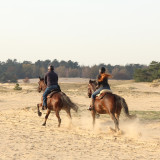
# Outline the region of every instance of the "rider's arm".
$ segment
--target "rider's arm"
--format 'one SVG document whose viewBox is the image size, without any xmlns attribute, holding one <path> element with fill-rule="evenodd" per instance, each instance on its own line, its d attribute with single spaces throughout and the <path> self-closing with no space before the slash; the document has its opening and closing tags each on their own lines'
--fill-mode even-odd
<svg viewBox="0 0 160 160">
<path fill-rule="evenodd" d="M 98 89 L 100 87 L 101 83 L 100 78 L 101 80 L 101 75 L 98 75 L 97 79 L 98 85 L 97 83 L 96 89 Z"/>
<path fill-rule="evenodd" d="M 110 74 L 105 74 L 109 77 L 107 78 L 112 78 L 112 75 Z"/>
<path fill-rule="evenodd" d="M 47 85 L 47 74 L 45 74 L 44 79 L 45 84 Z"/>
<path fill-rule="evenodd" d="M 97 80 L 98 82 L 99 85 L 103 80 L 103 77 L 100 73 L 100 76 L 99 74 Z"/>
</svg>

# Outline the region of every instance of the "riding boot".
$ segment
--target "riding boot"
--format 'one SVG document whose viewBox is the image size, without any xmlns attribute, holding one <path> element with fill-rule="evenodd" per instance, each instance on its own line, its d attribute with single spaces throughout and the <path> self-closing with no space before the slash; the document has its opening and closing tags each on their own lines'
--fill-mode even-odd
<svg viewBox="0 0 160 160">
<path fill-rule="evenodd" d="M 44 106 L 43 104 L 42 109 L 43 110 L 47 109 L 47 106 Z"/>
<path fill-rule="evenodd" d="M 94 103 L 95 101 L 92 97 L 91 102 L 91 104 L 88 110 L 90 110 L 90 111 L 94 109 Z"/>
</svg>

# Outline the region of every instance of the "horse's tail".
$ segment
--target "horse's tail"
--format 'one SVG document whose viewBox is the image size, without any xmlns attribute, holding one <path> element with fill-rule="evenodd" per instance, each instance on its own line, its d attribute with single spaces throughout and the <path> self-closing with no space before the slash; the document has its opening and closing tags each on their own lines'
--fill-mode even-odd
<svg viewBox="0 0 160 160">
<path fill-rule="evenodd" d="M 130 119 L 136 118 L 136 115 L 130 115 L 129 112 L 128 106 L 124 98 L 121 97 L 117 95 L 115 95 L 116 99 L 116 105 L 118 105 L 118 104 L 122 106 L 123 109 L 126 116 Z"/>
<path fill-rule="evenodd" d="M 61 96 L 62 94 L 61 98 L 63 105 L 64 106 L 72 108 L 76 113 L 78 111 L 78 107 L 75 103 L 74 104 L 71 100 L 65 93 L 61 92 L 62 93 Z"/>
</svg>

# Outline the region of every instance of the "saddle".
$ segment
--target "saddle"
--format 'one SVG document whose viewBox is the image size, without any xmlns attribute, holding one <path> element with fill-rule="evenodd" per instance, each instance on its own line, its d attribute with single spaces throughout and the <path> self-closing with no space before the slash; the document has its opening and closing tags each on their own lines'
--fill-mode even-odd
<svg viewBox="0 0 160 160">
<path fill-rule="evenodd" d="M 103 99 L 103 98 L 107 93 L 111 93 L 112 95 L 112 91 L 108 89 L 105 89 L 101 90 L 99 94 L 96 96 L 96 99 Z"/>
<path fill-rule="evenodd" d="M 52 91 L 48 94 L 47 98 L 50 98 L 55 94 L 59 92 L 61 92 L 60 86 L 59 85 L 57 89 L 50 90 Z"/>
</svg>

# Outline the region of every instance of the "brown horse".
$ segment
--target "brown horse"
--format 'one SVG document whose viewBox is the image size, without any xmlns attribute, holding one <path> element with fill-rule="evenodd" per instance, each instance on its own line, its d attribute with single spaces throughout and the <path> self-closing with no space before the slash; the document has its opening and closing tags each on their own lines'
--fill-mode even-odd
<svg viewBox="0 0 160 160">
<path fill-rule="evenodd" d="M 60 91 L 53 91 L 52 93 L 47 96 L 47 111 L 43 125 L 44 127 L 46 124 L 46 122 L 51 111 L 55 111 L 55 113 L 58 119 L 58 127 L 60 127 L 61 121 L 61 119 L 59 113 L 62 110 L 60 109 L 65 110 L 71 120 L 71 115 L 70 110 L 72 109 L 77 112 L 78 111 L 78 107 L 74 104 L 66 94 Z M 42 92 L 44 92 L 47 87 L 45 83 L 44 84 L 44 79 L 39 77 L 38 88 L 38 92 L 44 91 Z M 40 111 L 40 106 L 41 108 L 43 103 L 43 96 L 41 100 L 42 102 L 42 103 L 38 104 L 37 103 L 38 115 L 40 116 L 43 114 Z"/>
<path fill-rule="evenodd" d="M 121 111 L 122 108 L 124 108 L 124 111 L 127 117 L 129 118 L 133 118 L 136 116 L 134 115 L 129 115 L 129 112 L 128 107 L 125 101 L 125 99 L 115 94 L 109 93 L 111 92 L 108 92 L 101 94 L 100 97 L 96 97 L 93 110 L 91 111 L 93 119 L 93 127 L 95 123 L 95 117 L 96 113 L 101 114 L 109 114 L 114 122 L 115 126 L 115 130 L 118 131 L 119 131 L 119 118 Z M 97 82 L 95 81 L 90 80 L 88 86 L 88 95 L 90 99 L 92 94 L 96 89 Z"/>
</svg>

